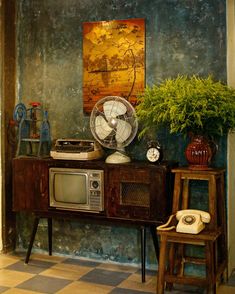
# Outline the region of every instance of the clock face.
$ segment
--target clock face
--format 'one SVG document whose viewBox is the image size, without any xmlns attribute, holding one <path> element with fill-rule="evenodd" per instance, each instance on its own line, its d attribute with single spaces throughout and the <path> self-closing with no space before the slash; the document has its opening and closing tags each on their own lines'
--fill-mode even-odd
<svg viewBox="0 0 235 294">
<path fill-rule="evenodd" d="M 152 147 L 148 149 L 146 154 L 147 158 L 150 162 L 156 162 L 158 161 L 160 157 L 160 153 L 159 149 L 155 147 Z"/>
</svg>

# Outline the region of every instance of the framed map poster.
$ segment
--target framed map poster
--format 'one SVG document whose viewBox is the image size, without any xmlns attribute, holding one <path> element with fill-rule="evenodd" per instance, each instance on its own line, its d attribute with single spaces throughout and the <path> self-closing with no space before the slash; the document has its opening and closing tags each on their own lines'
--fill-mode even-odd
<svg viewBox="0 0 235 294">
<path fill-rule="evenodd" d="M 129 19 L 127 20 L 119 20 L 92 22 L 83 23 L 83 92 L 84 112 L 90 113 L 93 107 L 98 100 L 106 96 L 120 96 L 126 99 L 133 105 L 135 105 L 137 96 L 143 92 L 145 85 L 145 19 Z"/>
</svg>

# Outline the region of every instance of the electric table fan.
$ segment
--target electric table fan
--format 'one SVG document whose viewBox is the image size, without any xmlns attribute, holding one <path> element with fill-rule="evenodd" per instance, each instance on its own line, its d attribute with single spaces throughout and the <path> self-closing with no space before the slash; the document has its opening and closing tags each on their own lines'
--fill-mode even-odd
<svg viewBox="0 0 235 294">
<path fill-rule="evenodd" d="M 123 163 L 131 161 L 130 157 L 126 154 L 124 147 L 130 144 L 136 135 L 138 128 L 138 123 L 135 110 L 133 106 L 124 98 L 117 96 L 106 96 L 98 101 L 93 108 L 90 118 L 90 125 L 91 131 L 94 137 L 102 146 L 107 148 L 117 150 L 106 158 L 106 163 Z"/>
</svg>

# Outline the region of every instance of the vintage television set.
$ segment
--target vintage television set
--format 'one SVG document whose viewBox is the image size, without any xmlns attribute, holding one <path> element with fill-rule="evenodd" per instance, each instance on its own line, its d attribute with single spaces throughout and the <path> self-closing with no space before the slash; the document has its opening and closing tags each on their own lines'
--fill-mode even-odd
<svg viewBox="0 0 235 294">
<path fill-rule="evenodd" d="M 60 209 L 64 210 L 83 211 L 98 213 L 104 211 L 104 170 L 92 169 L 69 168 L 63 167 L 51 167 L 49 170 L 49 204 L 50 208 Z"/>
</svg>

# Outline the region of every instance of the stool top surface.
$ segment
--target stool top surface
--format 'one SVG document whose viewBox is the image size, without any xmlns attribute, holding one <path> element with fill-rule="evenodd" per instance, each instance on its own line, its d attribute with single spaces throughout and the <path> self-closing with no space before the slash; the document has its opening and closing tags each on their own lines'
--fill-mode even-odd
<svg viewBox="0 0 235 294">
<path fill-rule="evenodd" d="M 204 241 L 215 241 L 221 234 L 221 228 L 218 228 L 214 230 L 210 230 L 206 229 L 201 232 L 198 234 L 179 233 L 175 231 L 175 229 L 171 231 L 158 230 L 157 233 L 157 234 L 161 236 L 165 236 L 166 238 L 176 242 L 183 243 L 187 242 L 190 243 Z"/>
<path fill-rule="evenodd" d="M 221 174 L 225 172 L 225 168 L 217 168 L 199 169 L 193 169 L 189 167 L 179 167 L 171 169 L 172 173 L 177 173 L 194 174 L 211 175 L 217 175 Z"/>
</svg>

